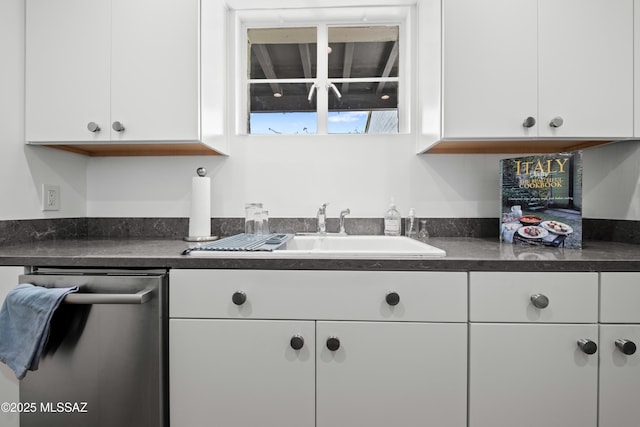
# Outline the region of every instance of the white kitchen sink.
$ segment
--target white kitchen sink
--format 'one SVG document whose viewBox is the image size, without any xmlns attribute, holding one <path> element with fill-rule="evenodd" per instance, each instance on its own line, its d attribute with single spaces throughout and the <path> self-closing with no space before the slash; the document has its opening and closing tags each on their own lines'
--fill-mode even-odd
<svg viewBox="0 0 640 427">
<path fill-rule="evenodd" d="M 296 235 L 279 249 L 271 251 L 261 250 L 195 250 L 188 252 L 192 256 L 200 256 L 222 258 L 287 258 L 326 259 L 420 259 L 446 256 L 445 251 L 417 240 L 401 236 L 359 235 L 310 234 L 312 235 Z"/>
<path fill-rule="evenodd" d="M 274 251 L 274 255 L 295 256 L 314 258 L 364 258 L 387 259 L 408 259 L 442 257 L 446 255 L 445 251 L 417 240 L 402 236 L 385 236 L 375 235 L 353 236 L 317 235 L 294 236 L 282 249 Z"/>
</svg>

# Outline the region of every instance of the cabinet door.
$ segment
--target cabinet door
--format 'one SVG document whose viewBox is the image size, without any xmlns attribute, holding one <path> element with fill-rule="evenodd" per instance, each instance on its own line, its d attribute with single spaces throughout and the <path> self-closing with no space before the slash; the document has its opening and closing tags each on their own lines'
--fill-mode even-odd
<svg viewBox="0 0 640 427">
<path fill-rule="evenodd" d="M 625 340 L 630 341 L 636 345 L 640 345 L 640 325 L 600 325 L 600 370 L 599 427 L 624 427 L 637 425 L 640 418 L 640 407 L 637 402 L 640 394 L 640 353 L 626 354 L 616 346 L 616 340 Z"/>
<path fill-rule="evenodd" d="M 597 343 L 598 330 L 596 325 L 535 324 L 470 324 L 469 404 L 469 427 L 511 427 L 515 425 L 522 427 L 595 427 L 597 420 L 597 384 L 598 354 L 587 355 L 578 348 L 577 341 L 581 339 L 590 339 Z"/>
<path fill-rule="evenodd" d="M 118 132 L 112 131 L 112 140 L 148 141 L 199 140 L 199 70 L 198 66 L 199 40 L 199 0 L 168 0 L 159 2 L 152 0 L 112 0 L 113 18 L 111 84 L 111 122 L 119 121 L 124 127 L 124 131 Z"/>
<path fill-rule="evenodd" d="M 443 76 L 444 102 L 443 126 L 445 138 L 500 138 L 537 136 L 537 126 L 527 128 L 522 125 L 527 117 L 537 118 L 537 0 L 448 0 L 443 3 L 444 31 L 444 72 Z"/>
<path fill-rule="evenodd" d="M 634 90 L 634 137 L 640 137 L 640 84 L 637 83 L 640 82 L 640 0 L 635 0 L 634 3 L 634 83 L 635 81 Z"/>
<path fill-rule="evenodd" d="M 5 363 L 0 363 L 0 402 L 19 402 L 19 382 L 16 378 L 14 373 Z M 8 292 L 18 284 L 18 276 L 24 273 L 24 267 L 0 267 L 0 306 L 3 303 Z M 4 411 L 0 411 L 0 425 L 4 427 L 19 427 L 19 412 Z"/>
<path fill-rule="evenodd" d="M 315 351 L 314 322 L 234 320 L 170 319 L 170 409 L 171 425 L 184 427 L 212 425 L 230 427 L 280 426 L 301 427 L 315 427 L 314 401 Z M 289 343 L 294 334 L 304 337 L 304 346 L 299 350 L 294 350 Z"/>
<path fill-rule="evenodd" d="M 631 137 L 633 132 L 633 0 L 539 0 L 539 107 L 540 115 L 539 136 L 558 137 Z M 552 127 L 548 124 L 556 117 L 561 117 L 564 123 L 559 127 Z"/>
<path fill-rule="evenodd" d="M 365 426 L 370 427 L 413 426 L 466 427 L 466 408 L 467 324 L 365 322 L 317 322 L 317 427 L 342 426 Z M 333 352 L 327 348 L 327 341 L 331 336 L 339 339 L 339 348 Z"/>
<path fill-rule="evenodd" d="M 100 141 L 109 139 L 109 94 L 110 20 L 111 13 L 109 0 L 26 0 L 26 103 L 25 108 L 26 140 L 30 142 L 63 141 Z M 92 133 L 87 127 L 90 122 L 96 123 L 101 130 Z"/>
</svg>

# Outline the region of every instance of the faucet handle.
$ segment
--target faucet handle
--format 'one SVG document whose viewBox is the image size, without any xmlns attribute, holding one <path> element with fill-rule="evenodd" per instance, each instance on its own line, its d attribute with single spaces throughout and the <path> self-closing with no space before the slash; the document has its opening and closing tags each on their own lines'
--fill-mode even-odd
<svg viewBox="0 0 640 427">
<path fill-rule="evenodd" d="M 329 203 L 323 203 L 323 205 L 318 209 L 317 216 L 318 225 L 317 232 L 321 234 L 325 234 L 326 232 L 326 207 Z"/>
<path fill-rule="evenodd" d="M 339 234 L 346 235 L 345 225 L 344 224 L 345 216 L 351 214 L 350 209 L 346 208 L 348 209 L 345 209 L 340 212 L 339 227 Z"/>
</svg>

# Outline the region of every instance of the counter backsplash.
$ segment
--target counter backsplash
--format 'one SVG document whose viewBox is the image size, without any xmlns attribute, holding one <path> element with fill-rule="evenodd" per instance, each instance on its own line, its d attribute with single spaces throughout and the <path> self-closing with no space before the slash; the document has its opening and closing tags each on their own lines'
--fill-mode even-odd
<svg viewBox="0 0 640 427">
<path fill-rule="evenodd" d="M 188 233 L 188 218 L 68 218 L 0 221 L 0 246 L 31 241 L 67 239 L 182 239 Z M 431 218 L 426 221 L 430 237 L 459 237 L 494 238 L 498 241 L 498 218 Z M 583 236 L 585 240 L 602 240 L 636 244 L 640 244 L 640 221 L 632 221 L 583 218 Z M 316 228 L 316 218 L 270 218 L 270 228 L 272 232 L 314 232 Z M 345 223 L 346 233 L 360 235 L 383 235 L 383 218 L 346 218 Z M 223 237 L 243 232 L 243 218 L 212 218 L 212 234 Z M 330 217 L 327 221 L 327 231 L 333 232 L 338 230 L 338 220 Z"/>
</svg>

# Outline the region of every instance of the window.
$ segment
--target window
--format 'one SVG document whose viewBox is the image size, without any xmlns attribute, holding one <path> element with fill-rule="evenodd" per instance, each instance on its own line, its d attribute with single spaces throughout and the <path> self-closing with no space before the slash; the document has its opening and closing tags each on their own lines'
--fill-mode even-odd
<svg viewBox="0 0 640 427">
<path fill-rule="evenodd" d="M 296 10 L 296 16 L 289 19 L 286 11 L 278 10 L 276 24 L 269 25 L 269 19 L 245 19 L 241 28 L 246 45 L 246 81 L 242 86 L 244 92 L 247 134 L 362 134 L 373 133 L 396 134 L 406 130 L 401 119 L 408 109 L 399 102 L 403 98 L 400 93 L 403 68 L 401 58 L 406 11 L 399 11 L 400 7 L 367 9 L 363 18 L 363 9 L 353 10 L 348 8 L 333 10 L 311 9 L 308 17 L 300 16 L 300 9 Z M 315 16 L 330 17 L 316 23 Z"/>
</svg>

